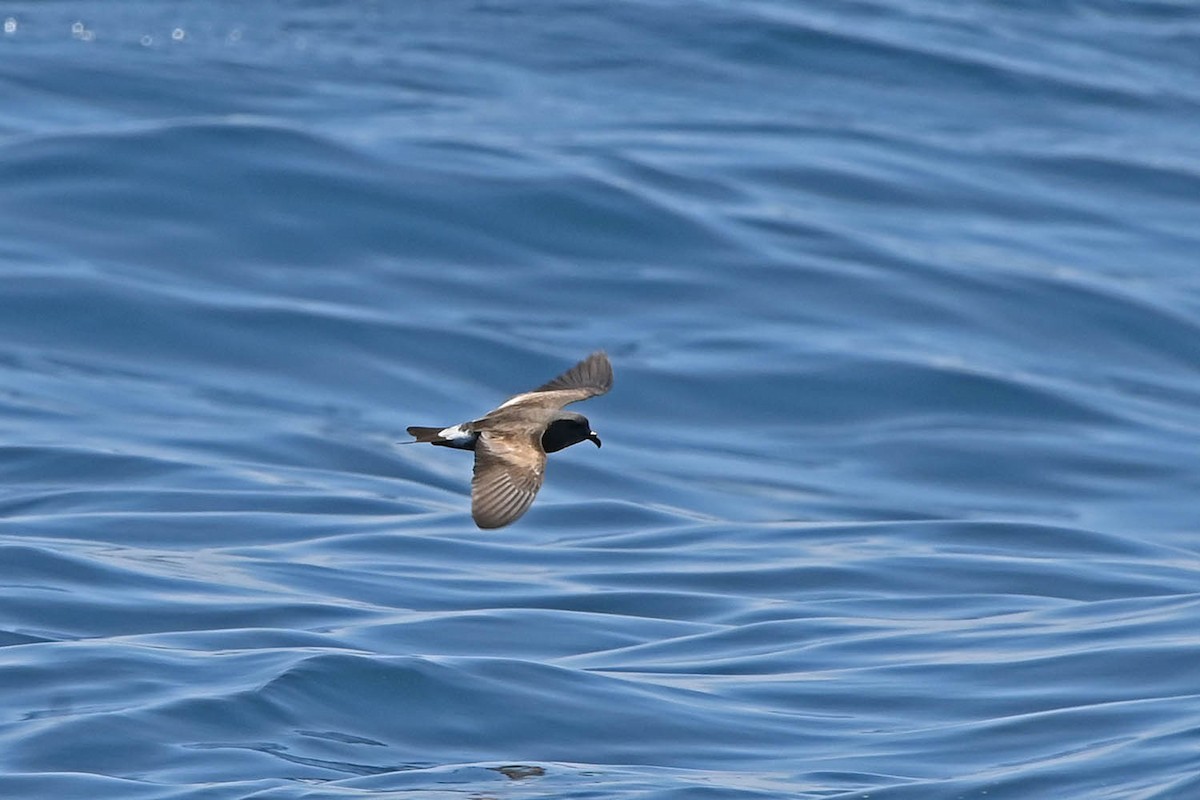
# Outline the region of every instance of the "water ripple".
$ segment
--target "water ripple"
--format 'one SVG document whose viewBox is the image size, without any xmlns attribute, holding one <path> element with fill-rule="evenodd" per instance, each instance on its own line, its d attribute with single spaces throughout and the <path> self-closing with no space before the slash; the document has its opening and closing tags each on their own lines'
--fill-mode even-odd
<svg viewBox="0 0 1200 800">
<path fill-rule="evenodd" d="M 1195 796 L 1200 565 L 1196 545 L 1200 304 L 1194 226 L 1200 159 L 1195 72 L 1199 21 L 1183 3 L 951 5 L 868 0 L 817 7 L 775 2 L 445 2 L 435 6 L 122 2 L 14 5 L 2 20 L 0 147 L 0 637 L 0 796 L 182 800 L 382 797 L 727 798 L 1190 798 Z M 554 454 L 539 502 L 517 526 L 484 533 L 469 523 L 470 455 L 397 445 L 406 426 L 467 420 L 600 346 L 616 363 L 615 391 L 584 406 L 605 448 Z"/>
</svg>

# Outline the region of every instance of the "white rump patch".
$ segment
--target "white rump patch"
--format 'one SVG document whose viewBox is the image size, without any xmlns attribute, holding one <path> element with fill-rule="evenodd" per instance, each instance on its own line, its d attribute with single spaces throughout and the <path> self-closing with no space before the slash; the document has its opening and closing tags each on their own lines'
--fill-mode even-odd
<svg viewBox="0 0 1200 800">
<path fill-rule="evenodd" d="M 458 425 L 439 430 L 438 436 L 443 439 L 451 441 L 457 444 L 467 443 L 471 441 L 475 435 L 467 430 L 462 423 Z"/>
</svg>

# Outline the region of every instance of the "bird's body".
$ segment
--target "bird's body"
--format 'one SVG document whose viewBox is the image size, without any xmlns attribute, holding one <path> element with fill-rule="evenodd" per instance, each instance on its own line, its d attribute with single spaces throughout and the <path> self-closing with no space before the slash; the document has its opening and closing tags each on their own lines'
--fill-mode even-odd
<svg viewBox="0 0 1200 800">
<path fill-rule="evenodd" d="M 543 481 L 547 453 L 555 452 L 588 439 L 598 447 L 602 443 L 584 415 L 561 410 L 568 404 L 606 393 L 611 388 L 613 377 L 611 365 L 606 355 L 598 351 L 538 389 L 513 396 L 481 418 L 445 428 L 410 426 L 407 430 L 419 442 L 476 452 L 472 485 L 472 516 L 480 528 L 498 528 L 513 522 L 527 511 Z"/>
</svg>

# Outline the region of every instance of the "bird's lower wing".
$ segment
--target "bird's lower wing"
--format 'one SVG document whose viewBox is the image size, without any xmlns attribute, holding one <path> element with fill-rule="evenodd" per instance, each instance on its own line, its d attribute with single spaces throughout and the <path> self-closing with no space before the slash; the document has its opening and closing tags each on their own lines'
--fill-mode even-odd
<svg viewBox="0 0 1200 800">
<path fill-rule="evenodd" d="M 528 510 L 542 484 L 546 458 L 536 438 L 525 436 L 500 436 L 492 431 L 484 431 L 477 442 L 472 487 L 472 516 L 478 527 L 487 529 L 503 527 L 516 520 Z"/>
</svg>

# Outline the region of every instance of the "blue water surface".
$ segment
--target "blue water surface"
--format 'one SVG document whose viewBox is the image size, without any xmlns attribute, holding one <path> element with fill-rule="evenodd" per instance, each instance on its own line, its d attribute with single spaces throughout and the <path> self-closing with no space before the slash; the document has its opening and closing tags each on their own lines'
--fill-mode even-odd
<svg viewBox="0 0 1200 800">
<path fill-rule="evenodd" d="M 0 16 L 0 797 L 63 800 L 271 800 L 324 798 L 714 800 L 764 798 L 1191 800 L 1200 786 L 1200 6 L 1172 0 L 828 0 L 456 0 L 389 2 L 10 2 Z M 398 443 L 407 425 L 456 424 L 548 379 L 598 347 L 615 362 L 615 390 L 581 407 L 606 443 L 556 453 L 533 511 L 509 529 L 482 532 L 469 519 L 470 454 Z"/>
</svg>

